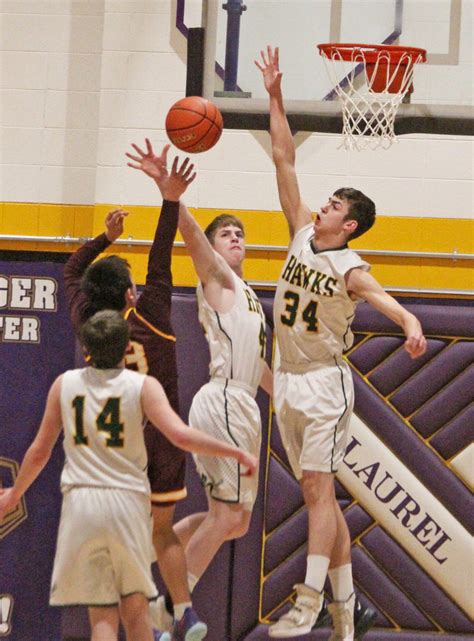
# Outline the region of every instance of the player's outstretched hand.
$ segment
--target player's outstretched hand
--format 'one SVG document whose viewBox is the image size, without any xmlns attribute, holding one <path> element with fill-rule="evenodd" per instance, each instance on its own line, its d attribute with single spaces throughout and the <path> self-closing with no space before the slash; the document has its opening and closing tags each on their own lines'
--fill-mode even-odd
<svg viewBox="0 0 474 641">
<path fill-rule="evenodd" d="M 9 511 L 15 507 L 16 503 L 13 496 L 13 488 L 9 488 L 0 490 L 0 523 L 4 517 Z"/>
<path fill-rule="evenodd" d="M 417 358 L 425 353 L 427 345 L 420 322 L 414 315 L 409 314 L 408 319 L 404 326 L 404 330 L 406 338 L 404 348 L 413 359 Z"/>
<path fill-rule="evenodd" d="M 149 139 L 146 139 L 146 152 L 141 149 L 135 144 L 132 145 L 138 155 L 126 153 L 127 157 L 134 161 L 127 163 L 129 167 L 140 170 L 152 178 L 156 183 L 164 199 L 172 201 L 178 201 L 189 185 L 194 179 L 196 175 L 193 171 L 194 165 L 189 165 L 189 158 L 185 159 L 182 164 L 178 168 L 178 158 L 175 157 L 172 168 L 171 173 L 167 170 L 167 156 L 170 146 L 169 144 L 165 145 L 159 157 L 155 155 Z"/>
<path fill-rule="evenodd" d="M 127 212 L 119 208 L 108 213 L 106 219 L 105 218 L 106 235 L 109 241 L 113 243 L 116 240 L 123 234 L 124 228 L 124 218 L 129 215 Z"/>
<path fill-rule="evenodd" d="M 279 48 L 275 46 L 275 50 L 268 44 L 266 54 L 262 49 L 260 52 L 261 62 L 255 60 L 255 63 L 262 73 L 265 87 L 267 91 L 270 95 L 279 95 L 281 91 L 281 85 L 282 73 L 279 69 Z"/>
<path fill-rule="evenodd" d="M 167 156 L 170 146 L 170 144 L 165 145 L 161 152 L 160 156 L 155 155 L 150 141 L 147 137 L 145 140 L 146 147 L 146 151 L 144 151 L 134 143 L 131 144 L 137 155 L 127 152 L 125 156 L 134 161 L 133 163 L 127 163 L 129 167 L 142 171 L 156 181 L 163 180 L 168 176 L 167 165 Z"/>
<path fill-rule="evenodd" d="M 181 196 L 187 188 L 194 180 L 196 176 L 196 172 L 194 170 L 194 164 L 190 163 L 189 157 L 186 157 L 183 162 L 179 166 L 179 159 L 176 155 L 173 162 L 171 172 L 165 186 L 162 191 L 163 197 L 173 201 L 179 200 Z"/>
<path fill-rule="evenodd" d="M 408 333 L 404 348 L 413 359 L 417 358 L 425 353 L 427 348 L 427 343 L 420 326 L 418 331 Z"/>
<path fill-rule="evenodd" d="M 241 475 L 244 476 L 250 477 L 255 475 L 258 465 L 258 459 L 254 456 L 246 452 L 242 451 L 239 460 L 241 467 Z"/>
</svg>

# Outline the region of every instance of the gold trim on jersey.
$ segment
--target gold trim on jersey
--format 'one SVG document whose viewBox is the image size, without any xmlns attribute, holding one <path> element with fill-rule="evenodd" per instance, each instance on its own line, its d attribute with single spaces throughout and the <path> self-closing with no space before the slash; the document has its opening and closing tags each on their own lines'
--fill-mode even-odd
<svg viewBox="0 0 474 641">
<path fill-rule="evenodd" d="M 133 311 L 139 320 L 144 324 L 152 331 L 156 334 L 165 339 L 176 343 L 176 337 L 172 335 L 166 334 L 155 327 L 137 312 L 136 308 L 132 307 L 125 314 L 125 318 L 126 320 L 132 311 Z"/>
<path fill-rule="evenodd" d="M 184 489 L 167 492 L 159 493 L 151 493 L 151 503 L 165 503 L 178 501 L 183 499 L 187 497 L 187 488 L 182 488 Z"/>
</svg>

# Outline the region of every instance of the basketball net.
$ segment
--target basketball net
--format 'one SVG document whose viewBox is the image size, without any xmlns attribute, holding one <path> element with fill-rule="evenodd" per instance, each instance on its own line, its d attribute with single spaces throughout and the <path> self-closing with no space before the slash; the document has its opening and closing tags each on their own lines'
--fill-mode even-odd
<svg viewBox="0 0 474 641">
<path fill-rule="evenodd" d="M 413 91 L 412 81 L 415 64 L 426 60 L 426 52 L 420 49 L 397 47 L 386 45 L 366 45 L 335 44 L 331 45 L 318 45 L 319 49 L 335 91 L 341 102 L 343 122 L 343 140 L 341 147 L 360 150 L 366 149 L 389 148 L 396 139 L 394 128 L 397 111 L 405 96 Z"/>
</svg>

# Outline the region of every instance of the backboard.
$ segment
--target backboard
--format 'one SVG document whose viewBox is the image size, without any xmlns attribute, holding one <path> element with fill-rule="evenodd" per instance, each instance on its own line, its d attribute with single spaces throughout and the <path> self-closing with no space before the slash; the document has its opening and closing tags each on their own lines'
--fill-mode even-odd
<svg viewBox="0 0 474 641">
<path fill-rule="evenodd" d="M 473 133 L 473 49 L 472 44 L 473 0 L 226 0 L 204 0 L 202 23 L 204 30 L 204 54 L 203 95 L 216 103 L 225 115 L 226 126 L 253 129 L 267 128 L 268 99 L 254 61 L 267 44 L 280 47 L 280 66 L 283 72 L 283 89 L 291 126 L 295 129 L 339 133 L 341 129 L 340 107 L 316 45 L 328 42 L 359 42 L 409 45 L 427 49 L 427 64 L 417 66 L 414 77 L 414 89 L 409 104 L 401 104 L 396 124 L 397 134 L 421 132 L 427 133 L 468 135 Z"/>
</svg>

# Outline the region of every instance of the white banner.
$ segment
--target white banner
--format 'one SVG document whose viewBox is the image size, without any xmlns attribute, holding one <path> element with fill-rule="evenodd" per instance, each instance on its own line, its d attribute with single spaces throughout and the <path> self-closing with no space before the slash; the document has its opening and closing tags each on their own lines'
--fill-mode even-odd
<svg viewBox="0 0 474 641">
<path fill-rule="evenodd" d="M 350 436 L 344 462 L 337 475 L 341 482 L 349 488 L 351 493 L 367 511 L 413 558 L 429 575 L 469 616 L 474 617 L 472 582 L 474 563 L 474 552 L 473 539 L 462 525 L 456 519 L 357 416 L 353 415 L 351 422 Z"/>
</svg>

